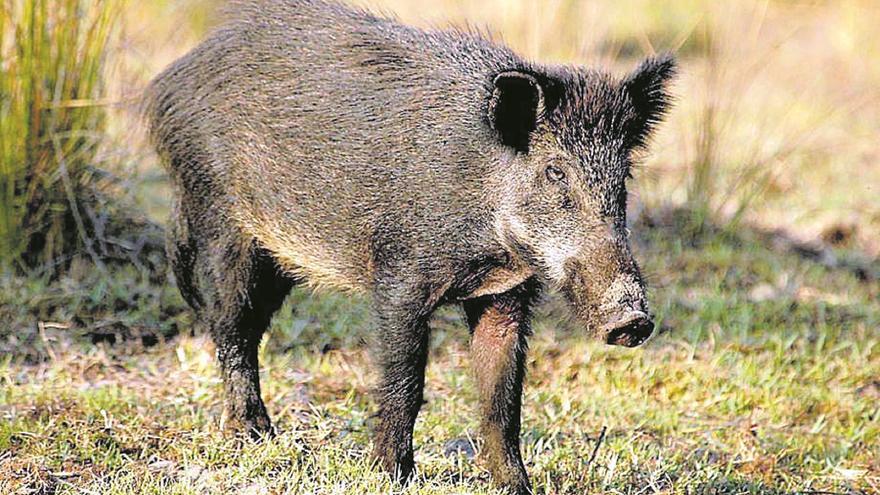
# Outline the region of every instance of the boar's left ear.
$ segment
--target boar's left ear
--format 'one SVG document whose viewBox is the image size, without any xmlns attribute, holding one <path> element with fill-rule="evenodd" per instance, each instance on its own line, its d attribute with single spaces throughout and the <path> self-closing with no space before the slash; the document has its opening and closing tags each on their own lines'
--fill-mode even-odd
<svg viewBox="0 0 880 495">
<path fill-rule="evenodd" d="M 623 82 L 623 88 L 632 103 L 635 115 L 634 119 L 630 122 L 629 139 L 632 147 L 643 147 L 651 133 L 667 112 L 671 103 L 671 97 L 668 91 L 668 87 L 676 72 L 676 63 L 674 57 L 667 53 L 646 60 L 630 75 Z"/>
<path fill-rule="evenodd" d="M 536 77 L 525 72 L 517 71 L 509 71 L 498 74 L 494 80 L 494 90 L 488 106 L 487 117 L 492 128 L 497 132 L 502 143 L 513 148 L 518 152 L 527 153 L 529 148 L 529 140 L 530 134 L 537 126 L 545 111 L 545 94 L 544 89 Z"/>
</svg>

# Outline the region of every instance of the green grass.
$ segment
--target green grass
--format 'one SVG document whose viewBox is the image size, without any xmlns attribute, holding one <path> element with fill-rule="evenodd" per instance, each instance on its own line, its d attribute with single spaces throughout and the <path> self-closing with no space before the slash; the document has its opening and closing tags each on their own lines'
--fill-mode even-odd
<svg viewBox="0 0 880 495">
<path fill-rule="evenodd" d="M 488 24 L 530 57 L 630 69 L 638 55 L 678 46 L 683 68 L 677 88 L 679 99 L 637 180 L 645 208 L 687 203 L 693 216 L 635 231 L 662 333 L 640 350 L 610 348 L 592 341 L 568 320 L 566 309 L 551 296 L 535 326 L 524 409 L 523 450 L 537 493 L 880 494 L 880 284 L 767 247 L 746 225 L 782 226 L 813 237 L 826 222 L 856 225 L 852 247 L 876 253 L 880 216 L 870 184 L 875 183 L 878 67 L 863 62 L 875 54 L 878 11 L 869 0 L 824 3 L 748 1 L 727 4 L 702 0 L 600 2 L 500 0 L 437 0 L 430 9 L 409 0 L 375 0 L 410 21 Z M 446 453 L 449 442 L 477 439 L 476 398 L 468 367 L 467 334 L 457 310 L 446 309 L 435 318 L 425 406 L 416 427 L 418 478 L 407 488 L 395 487 L 368 463 L 372 404 L 367 307 L 364 299 L 296 291 L 276 319 L 262 349 L 264 396 L 281 435 L 262 444 L 230 438 L 222 434 L 222 395 L 211 343 L 193 323 L 158 259 L 149 270 L 113 264 L 102 272 L 81 258 L 53 280 L 0 277 L 0 493 L 211 493 L 432 494 L 495 493 L 478 459 Z M 0 0 L 0 117 L 0 243 L 1 254 L 23 250 L 32 225 L 49 227 L 70 202 L 59 172 L 58 147 L 75 185 L 87 180 L 98 145 L 133 158 L 141 172 L 161 178 L 147 187 L 141 177 L 132 184 L 136 194 L 151 193 L 151 212 L 167 208 L 167 188 L 148 155 L 140 156 L 124 107 L 107 113 L 108 143 L 87 138 L 104 127 L 102 107 L 90 104 L 110 94 L 128 96 L 163 66 L 186 51 L 214 21 L 214 1 L 162 0 L 124 4 L 123 47 L 110 46 L 120 74 L 101 83 L 96 75 L 111 24 L 104 3 L 81 0 Z M 48 217 L 35 223 L 22 220 L 24 153 L 43 157 L 40 187 L 55 188 L 39 202 Z M 83 85 L 67 88 L 58 74 L 82 74 Z M 35 135 L 26 125 L 39 115 L 53 115 Z M 81 236 L 79 228 L 69 223 L 62 233 Z M 32 26 L 13 35 L 12 25 Z M 64 41 L 80 37 L 79 49 Z"/>
<path fill-rule="evenodd" d="M 109 37 L 117 11 L 116 0 L 3 0 L 0 4 L 0 158 L 0 268 L 36 268 L 59 263 L 76 251 L 90 248 L 87 227 L 88 219 L 82 209 L 82 193 L 94 179 L 92 170 L 103 132 L 105 116 L 100 100 L 103 88 L 102 77 Z"/>
<path fill-rule="evenodd" d="M 654 306 L 665 332 L 638 351 L 610 348 L 588 340 L 581 330 L 566 323 L 565 309 L 553 298 L 544 306 L 533 337 L 524 410 L 523 450 L 538 493 L 793 493 L 797 492 L 876 493 L 880 487 L 880 287 L 842 271 L 830 271 L 793 255 L 775 253 L 747 233 L 685 240 L 670 227 L 642 230 L 641 256 L 654 287 Z M 91 346 L 58 336 L 47 344 L 54 357 L 34 366 L 24 366 L 19 358 L 8 356 L 0 367 L 0 492 L 31 489 L 62 493 L 391 493 L 395 489 L 368 462 L 372 405 L 366 303 L 357 298 L 297 291 L 274 323 L 262 351 L 265 400 L 282 434 L 264 443 L 243 442 L 221 434 L 222 395 L 209 339 L 188 335 L 132 354 L 126 346 Z M 475 397 L 467 360 L 467 333 L 456 310 L 443 310 L 435 321 L 425 406 L 416 427 L 418 479 L 402 492 L 416 494 L 494 493 L 477 459 L 445 454 L 447 441 L 476 437 Z"/>
</svg>

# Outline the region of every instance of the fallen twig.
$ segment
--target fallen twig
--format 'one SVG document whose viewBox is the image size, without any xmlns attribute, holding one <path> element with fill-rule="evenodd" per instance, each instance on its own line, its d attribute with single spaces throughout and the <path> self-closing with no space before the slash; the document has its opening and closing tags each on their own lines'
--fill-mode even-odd
<svg viewBox="0 0 880 495">
<path fill-rule="evenodd" d="M 607 430 L 607 426 L 603 426 L 600 434 L 587 465 L 592 466 L 598 454 L 598 452 L 605 438 Z"/>
</svg>

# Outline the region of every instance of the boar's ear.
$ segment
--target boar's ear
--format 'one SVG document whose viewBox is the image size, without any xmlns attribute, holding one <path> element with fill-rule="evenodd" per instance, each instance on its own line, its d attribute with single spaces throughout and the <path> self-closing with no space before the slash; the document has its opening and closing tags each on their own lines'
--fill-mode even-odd
<svg viewBox="0 0 880 495">
<path fill-rule="evenodd" d="M 534 130 L 545 111 L 545 101 L 544 90 L 538 80 L 533 75 L 517 71 L 509 71 L 497 75 L 494 80 L 494 90 L 488 108 L 488 118 L 491 126 L 497 132 L 503 144 L 513 147 L 519 153 L 527 153 L 529 148 L 529 135 Z"/>
<path fill-rule="evenodd" d="M 623 82 L 623 88 L 632 103 L 635 116 L 630 122 L 628 136 L 632 147 L 639 147 L 644 146 L 651 133 L 667 112 L 671 103 L 671 97 L 668 91 L 668 87 L 676 72 L 676 63 L 674 57 L 667 53 L 646 60 L 630 75 Z"/>
</svg>

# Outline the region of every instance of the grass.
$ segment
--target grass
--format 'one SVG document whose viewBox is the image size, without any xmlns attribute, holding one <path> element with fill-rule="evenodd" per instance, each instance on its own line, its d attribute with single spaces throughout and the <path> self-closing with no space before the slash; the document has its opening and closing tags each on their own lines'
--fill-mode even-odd
<svg viewBox="0 0 880 495">
<path fill-rule="evenodd" d="M 685 244 L 669 225 L 642 229 L 641 251 L 655 288 L 654 305 L 665 333 L 640 350 L 620 350 L 591 342 L 564 318 L 565 311 L 551 298 L 538 321 L 532 347 L 524 417 L 523 448 L 538 493 L 794 493 L 798 492 L 875 493 L 880 489 L 880 332 L 880 287 L 845 272 L 830 271 L 795 255 L 777 253 L 749 235 L 704 237 Z M 371 381 L 364 300 L 297 291 L 275 322 L 262 350 L 265 400 L 282 434 L 264 443 L 244 442 L 221 434 L 222 392 L 209 339 L 188 335 L 153 347 L 89 345 L 56 330 L 44 339 L 51 359 L 27 368 L 11 356 L 0 367 L 0 492 L 35 490 L 86 493 L 389 493 L 397 490 L 368 465 Z M 456 311 L 446 310 L 435 321 L 426 403 L 416 428 L 418 479 L 403 493 L 424 494 L 493 493 L 479 462 L 449 450 L 476 437 L 475 397 L 467 359 L 467 333 Z"/>
<path fill-rule="evenodd" d="M 112 25 L 118 12 L 114 1 L 54 0 L 4 0 L 0 9 L 0 53 L 4 62 L 0 65 L 0 254 L 0 267 L 31 269 L 56 265 L 76 251 L 87 251 L 94 256 L 87 225 L 90 221 L 82 210 L 84 193 L 94 181 L 95 156 L 102 142 L 105 114 L 100 101 L 103 89 L 102 74 Z"/>
<path fill-rule="evenodd" d="M 880 131 L 880 71 L 875 33 L 880 13 L 872 1 L 800 2 L 757 0 L 729 3 L 698 0 L 591 2 L 576 0 L 435 0 L 430 7 L 406 0 L 359 1 L 398 13 L 405 21 L 423 25 L 452 22 L 487 25 L 520 52 L 536 59 L 604 66 L 622 74 L 640 55 L 677 48 L 683 68 L 677 87 L 678 103 L 637 175 L 633 217 L 646 219 L 633 227 L 662 333 L 638 351 L 610 348 L 588 340 L 554 297 L 543 307 L 531 345 L 522 445 L 537 493 L 880 494 L 880 282 L 842 267 L 832 268 L 778 248 L 752 227 L 781 228 L 799 237 L 832 239 L 842 255 L 855 255 L 880 272 L 880 217 L 876 137 Z M 491 494 L 486 473 L 468 451 L 477 431 L 475 392 L 468 368 L 466 331 L 457 310 L 445 310 L 435 318 L 426 402 L 416 428 L 418 478 L 406 489 L 395 487 L 368 464 L 372 402 L 366 301 L 333 294 L 295 292 L 274 322 L 262 348 L 264 396 L 281 435 L 258 444 L 222 434 L 222 395 L 211 343 L 194 324 L 158 259 L 100 270 L 82 256 L 54 280 L 4 276 L 0 281 L 0 493 L 152 493 Z M 153 157 L 140 142 L 127 105 L 67 107 L 70 100 L 128 101 L 152 75 L 195 44 L 217 17 L 211 0 L 164 0 L 125 3 L 114 27 L 120 35 L 105 51 L 105 81 L 69 94 L 41 93 L 48 110 L 21 89 L 28 60 L 10 47 L 31 46 L 10 35 L 12 1 L 3 0 L 0 143 L 5 177 L 27 162 L 15 159 L 25 120 L 44 111 L 64 113 L 55 123 L 105 132 L 101 142 L 61 138 L 82 151 L 62 150 L 69 170 L 91 170 L 96 145 L 131 165 L 133 179 L 122 187 L 156 220 L 167 211 L 168 186 Z M 67 68 L 103 57 L 59 57 L 57 40 L 72 39 L 74 26 L 45 22 L 54 15 L 79 23 L 78 34 L 106 40 L 108 21 L 87 8 L 76 17 L 59 8 L 40 18 L 43 58 Z M 22 246 L 21 210 L 5 209 L 5 229 Z M 40 80 L 59 88 L 56 65 L 42 64 Z M 38 149 L 55 152 L 52 129 L 41 131 Z M 23 201 L 7 179 L 5 204 Z M 48 211 L 64 210 L 67 195 L 60 197 Z M 57 154 L 43 166 L 58 171 Z M 110 4 L 81 2 L 92 9 Z M 139 245 L 137 235 L 121 244 Z M 15 6 L 49 5 L 42 0 Z"/>
</svg>

